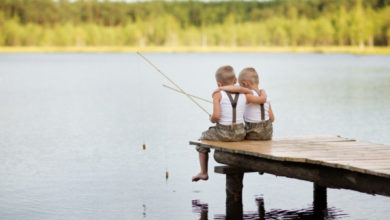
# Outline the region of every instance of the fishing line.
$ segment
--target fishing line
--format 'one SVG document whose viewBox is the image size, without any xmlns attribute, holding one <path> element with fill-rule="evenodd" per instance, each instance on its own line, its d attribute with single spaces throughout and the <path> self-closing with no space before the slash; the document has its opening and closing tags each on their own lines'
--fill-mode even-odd
<svg viewBox="0 0 390 220">
<path fill-rule="evenodd" d="M 164 149 L 167 149 L 163 147 L 162 149 L 163 153 L 163 162 L 165 165 L 165 177 L 167 183 L 169 176 L 167 159 L 166 150 Z M 154 65 L 145 57 L 143 56 L 138 52 L 136 53 L 141 56 L 143 58 L 149 63 L 164 76 L 173 83 L 175 83 L 174 82 L 170 80 L 168 76 L 167 76 L 163 73 Z M 146 148 L 145 139 L 145 123 L 142 123 L 143 133 L 142 131 L 143 139 L 143 150 L 147 149 Z M 145 118 L 143 114 L 145 114 L 145 112 L 143 108 L 144 107 L 143 103 L 144 99 L 141 99 L 142 105 L 141 104 L 142 108 L 141 110 L 142 112 L 142 118 Z M 140 70 L 140 62 L 138 62 L 138 67 Z M 139 85 L 142 85 L 140 82 Z M 185 92 L 182 90 L 181 90 L 181 91 Z M 142 81 L 144 81 L 143 79 Z"/>
<path fill-rule="evenodd" d="M 140 113 L 141 117 L 140 117 L 142 121 L 145 117 L 144 104 L 144 99 L 140 96 L 138 96 Z M 143 122 L 141 122 L 141 129 L 142 145 L 142 149 L 145 150 L 146 150 L 145 135 L 145 123 Z M 143 79 L 143 73 L 141 70 L 141 66 L 139 62 L 137 62 L 138 72 L 141 77 L 137 77 L 139 80 L 138 85 L 142 85 Z M 141 90 L 143 90 L 145 89 L 143 85 Z"/>
<path fill-rule="evenodd" d="M 205 102 L 211 103 L 212 104 L 213 102 L 209 100 L 193 95 L 186 93 L 188 94 L 185 94 L 180 91 L 176 89 L 171 87 L 164 84 L 163 85 L 164 87 L 169 89 L 173 91 L 175 91 L 182 94 L 191 96 L 191 97 L 201 100 Z"/>
<path fill-rule="evenodd" d="M 144 107 L 144 101 L 142 96 L 137 96 L 137 105 L 138 103 L 137 109 L 138 111 L 136 115 L 138 116 L 136 120 L 136 124 L 142 124 L 137 128 L 141 130 L 137 137 L 142 139 L 142 147 L 143 151 L 147 150 L 146 149 L 145 138 L 145 127 L 143 119 L 145 118 Z M 141 66 L 139 62 L 137 62 L 137 68 L 138 76 L 140 77 L 136 77 L 136 81 L 137 85 L 138 86 L 142 85 L 140 88 L 136 88 L 138 89 L 144 94 L 145 87 L 144 87 L 142 83 L 144 81 L 143 78 L 143 71 L 141 70 Z M 141 190 L 140 192 L 142 203 L 142 210 L 143 210 L 142 214 L 145 219 L 147 212 L 146 214 L 146 210 L 147 206 L 146 205 L 147 201 L 145 201 L 145 194 L 144 190 Z M 146 167 L 147 162 L 146 161 L 146 156 L 147 158 L 146 152 L 144 152 L 141 157 L 142 158 L 141 162 L 142 166 L 140 167 Z M 137 142 L 139 141 L 138 139 Z"/>
<path fill-rule="evenodd" d="M 140 56 L 147 62 L 152 66 L 169 81 L 182 93 L 184 94 L 195 104 L 208 115 L 210 116 L 211 114 L 205 109 L 195 100 L 188 94 L 179 86 L 171 79 L 154 65 L 154 64 L 139 52 L 135 52 Z"/>
<path fill-rule="evenodd" d="M 166 149 L 164 146 L 163 151 L 164 160 L 165 168 L 166 168 L 165 171 L 165 175 L 166 183 L 167 183 L 169 175 L 168 168 L 167 157 L 166 153 L 167 154 L 166 150 L 164 149 Z"/>
</svg>

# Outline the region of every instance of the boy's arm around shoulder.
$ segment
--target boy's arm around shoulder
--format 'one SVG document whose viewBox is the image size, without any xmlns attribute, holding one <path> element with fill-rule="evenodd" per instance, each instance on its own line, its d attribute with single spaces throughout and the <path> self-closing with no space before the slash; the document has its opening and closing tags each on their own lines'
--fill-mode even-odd
<svg viewBox="0 0 390 220">
<path fill-rule="evenodd" d="M 220 106 L 221 97 L 222 97 L 220 92 L 214 92 L 213 95 L 213 112 L 211 116 L 210 117 L 210 121 L 213 123 L 217 123 L 219 121 L 221 113 Z"/>
<path fill-rule="evenodd" d="M 232 93 L 239 93 L 246 94 L 250 94 L 252 93 L 251 90 L 244 87 L 234 85 L 231 85 L 227 86 L 223 86 L 219 87 L 216 91 L 221 91 L 221 90 Z"/>
<path fill-rule="evenodd" d="M 263 104 L 265 103 L 267 99 L 267 95 L 265 91 L 265 90 L 261 89 L 263 90 L 259 90 L 259 96 L 254 96 L 251 92 L 250 94 L 246 94 L 247 102 L 248 103 L 259 104 Z"/>
</svg>

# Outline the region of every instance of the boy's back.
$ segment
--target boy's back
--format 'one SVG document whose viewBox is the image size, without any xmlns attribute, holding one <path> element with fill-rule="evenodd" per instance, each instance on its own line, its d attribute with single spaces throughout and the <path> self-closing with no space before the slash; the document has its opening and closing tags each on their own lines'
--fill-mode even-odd
<svg viewBox="0 0 390 220">
<path fill-rule="evenodd" d="M 274 121 L 274 117 L 271 106 L 268 96 L 264 104 L 259 104 L 247 103 L 244 115 L 246 134 L 247 132 L 246 139 L 255 140 L 268 140 L 272 139 L 273 132 L 273 128 L 272 123 Z M 259 78 L 255 68 L 244 68 L 240 73 L 239 77 L 239 81 L 240 85 L 252 90 L 253 96 L 259 96 L 261 92 L 259 88 Z"/>
<path fill-rule="evenodd" d="M 221 115 L 218 123 L 223 125 L 227 125 L 238 124 L 244 123 L 243 119 L 244 111 L 245 113 L 246 96 L 243 94 L 232 94 L 225 91 L 221 91 L 221 99 L 220 103 L 221 109 Z M 235 116 L 232 105 L 232 101 L 234 102 L 236 97 L 237 98 L 235 112 Z"/>
<path fill-rule="evenodd" d="M 244 117 L 245 122 L 256 123 L 263 121 L 266 121 L 270 119 L 269 114 L 270 99 L 268 96 L 265 103 L 261 105 L 252 103 L 248 103 L 245 108 Z M 255 96 L 259 96 L 255 90 L 252 90 L 253 95 Z"/>
<path fill-rule="evenodd" d="M 246 103 L 246 99 L 245 95 L 241 94 L 231 94 L 222 90 L 219 94 L 215 94 L 216 96 L 220 95 L 220 116 L 216 126 L 210 127 L 207 131 L 203 132 L 200 139 L 203 140 L 228 141 L 240 141 L 244 139 L 246 134 L 245 130 L 244 125 L 243 117 Z M 198 151 L 210 151 L 207 149 L 203 149 L 197 148 Z"/>
<path fill-rule="evenodd" d="M 258 104 L 248 103 L 246 106 L 244 115 L 246 135 L 245 139 L 254 140 L 268 140 L 272 139 L 273 131 L 272 121 L 270 119 L 270 112 L 272 115 L 269 98 L 267 96 L 267 101 L 263 104 Z M 252 90 L 254 96 L 258 96 L 257 92 L 254 90 Z"/>
</svg>

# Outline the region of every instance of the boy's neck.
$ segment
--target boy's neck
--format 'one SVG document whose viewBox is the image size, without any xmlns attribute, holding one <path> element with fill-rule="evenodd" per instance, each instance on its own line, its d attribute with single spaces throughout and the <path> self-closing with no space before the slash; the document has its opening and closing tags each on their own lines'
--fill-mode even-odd
<svg viewBox="0 0 390 220">
<path fill-rule="evenodd" d="M 231 84 L 221 84 L 221 86 L 234 86 L 236 84 L 233 83 Z"/>
</svg>

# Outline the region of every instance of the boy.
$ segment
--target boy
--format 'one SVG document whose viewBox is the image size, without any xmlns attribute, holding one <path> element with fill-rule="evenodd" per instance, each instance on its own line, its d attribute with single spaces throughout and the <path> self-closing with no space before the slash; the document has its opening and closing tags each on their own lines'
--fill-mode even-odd
<svg viewBox="0 0 390 220">
<path fill-rule="evenodd" d="M 254 140 L 272 140 L 273 129 L 272 122 L 274 122 L 274 116 L 269 99 L 267 97 L 267 101 L 263 104 L 248 103 L 245 108 L 244 118 L 245 124 L 246 135 L 245 139 Z M 239 75 L 239 82 L 240 86 L 247 88 L 251 90 L 254 96 L 260 95 L 261 91 L 259 88 L 259 78 L 257 73 L 254 68 L 249 67 L 242 70 Z"/>
<path fill-rule="evenodd" d="M 251 93 L 250 89 L 234 86 L 237 81 L 233 68 L 230 66 L 222 66 L 217 70 L 215 75 L 218 87 L 235 87 L 235 95 L 229 92 L 218 90 L 213 93 L 213 112 L 209 119 L 213 123 L 217 123 L 216 126 L 210 128 L 206 131 L 202 133 L 201 140 L 228 141 L 240 141 L 244 139 L 246 135 L 243 118 L 246 101 L 246 95 L 239 93 Z M 192 181 L 204 180 L 208 180 L 208 153 L 211 151 L 207 148 L 201 147 L 196 148 L 199 153 L 199 159 L 201 170 L 201 172 L 192 178 Z M 255 97 L 258 99 L 262 99 L 263 103 L 267 97 L 261 96 L 263 97 Z"/>
</svg>

